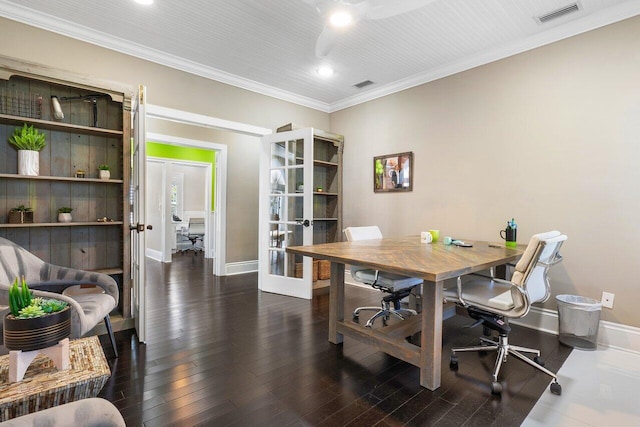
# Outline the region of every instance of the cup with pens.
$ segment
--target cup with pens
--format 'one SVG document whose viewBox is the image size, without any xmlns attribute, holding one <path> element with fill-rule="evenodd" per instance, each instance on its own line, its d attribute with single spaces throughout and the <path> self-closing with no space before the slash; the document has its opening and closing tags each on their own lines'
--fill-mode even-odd
<svg viewBox="0 0 640 427">
<path fill-rule="evenodd" d="M 500 236 L 505 242 L 505 246 L 509 248 L 516 248 L 517 246 L 516 239 L 517 241 L 517 225 L 513 219 L 507 222 L 507 228 L 503 230 L 500 230 Z"/>
</svg>

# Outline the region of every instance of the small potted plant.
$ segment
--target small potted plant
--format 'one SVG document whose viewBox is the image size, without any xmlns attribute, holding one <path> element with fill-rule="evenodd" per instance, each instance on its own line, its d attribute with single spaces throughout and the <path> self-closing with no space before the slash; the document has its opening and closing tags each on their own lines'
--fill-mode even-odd
<svg viewBox="0 0 640 427">
<path fill-rule="evenodd" d="M 69 207 L 62 207 L 58 209 L 58 222 L 67 223 L 71 222 L 72 218 L 71 213 L 73 209 Z"/>
<path fill-rule="evenodd" d="M 110 166 L 106 164 L 102 164 L 98 166 L 99 174 L 99 178 L 105 180 L 111 179 L 110 178 Z"/>
<path fill-rule="evenodd" d="M 16 224 L 33 223 L 33 211 L 31 208 L 21 205 L 17 207 L 10 210 L 8 220 L 9 224 Z"/>
<path fill-rule="evenodd" d="M 34 298 L 23 276 L 20 284 L 17 277 L 9 289 L 9 304 L 10 312 L 5 315 L 3 323 L 4 346 L 10 350 L 34 351 L 52 346 L 70 335 L 70 310 L 67 302 L 54 299 Z"/>
<path fill-rule="evenodd" d="M 39 176 L 39 151 L 45 147 L 46 143 L 46 138 L 45 134 L 39 131 L 33 125 L 29 126 L 25 123 L 23 127 L 15 129 L 13 135 L 9 138 L 9 142 L 17 148 L 18 152 L 18 174 L 22 175 Z"/>
</svg>

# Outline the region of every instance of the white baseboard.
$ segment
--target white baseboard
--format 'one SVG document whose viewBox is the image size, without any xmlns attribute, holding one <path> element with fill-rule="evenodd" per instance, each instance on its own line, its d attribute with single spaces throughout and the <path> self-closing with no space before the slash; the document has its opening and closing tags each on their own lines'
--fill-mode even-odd
<svg viewBox="0 0 640 427">
<path fill-rule="evenodd" d="M 162 252 L 160 251 L 155 250 L 147 248 L 145 250 L 145 254 L 146 256 L 159 262 L 163 262 L 162 256 Z"/>
<path fill-rule="evenodd" d="M 627 351 L 640 354 L 640 328 L 601 320 L 599 324 L 598 335 L 597 341 L 598 345 Z M 545 309 L 533 307 L 525 318 L 510 321 L 511 323 L 555 334 L 559 334 L 558 316 L 556 310 Z"/>
<path fill-rule="evenodd" d="M 230 263 L 225 264 L 225 275 L 232 275 L 248 273 L 253 272 L 257 272 L 259 268 L 258 260 L 249 261 Z"/>
</svg>

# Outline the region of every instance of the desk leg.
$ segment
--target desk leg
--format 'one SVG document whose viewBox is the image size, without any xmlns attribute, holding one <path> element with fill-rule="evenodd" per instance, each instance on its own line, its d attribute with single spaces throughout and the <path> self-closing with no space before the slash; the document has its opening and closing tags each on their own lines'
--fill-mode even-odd
<svg viewBox="0 0 640 427">
<path fill-rule="evenodd" d="M 343 342 L 343 335 L 338 333 L 337 332 L 337 321 L 344 321 L 344 301 L 345 285 L 344 281 L 345 271 L 345 265 L 332 262 L 331 267 L 330 292 L 329 323 L 329 340 L 331 343 L 338 344 Z"/>
<path fill-rule="evenodd" d="M 440 386 L 441 380 L 442 333 L 443 299 L 443 281 L 432 282 L 424 281 L 422 285 L 422 320 L 421 329 L 420 384 L 424 387 L 430 390 L 435 390 Z"/>
</svg>

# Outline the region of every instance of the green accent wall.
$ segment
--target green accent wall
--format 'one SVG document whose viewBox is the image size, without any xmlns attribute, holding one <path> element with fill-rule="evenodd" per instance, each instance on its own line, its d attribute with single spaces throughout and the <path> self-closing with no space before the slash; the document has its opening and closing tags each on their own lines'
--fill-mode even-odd
<svg viewBox="0 0 640 427">
<path fill-rule="evenodd" d="M 175 160 L 194 161 L 208 163 L 212 165 L 211 200 L 211 210 L 215 211 L 215 182 L 216 170 L 215 165 L 216 157 L 216 151 L 198 148 L 178 146 L 147 141 L 146 146 L 146 155 L 153 157 L 170 159 Z"/>
</svg>

